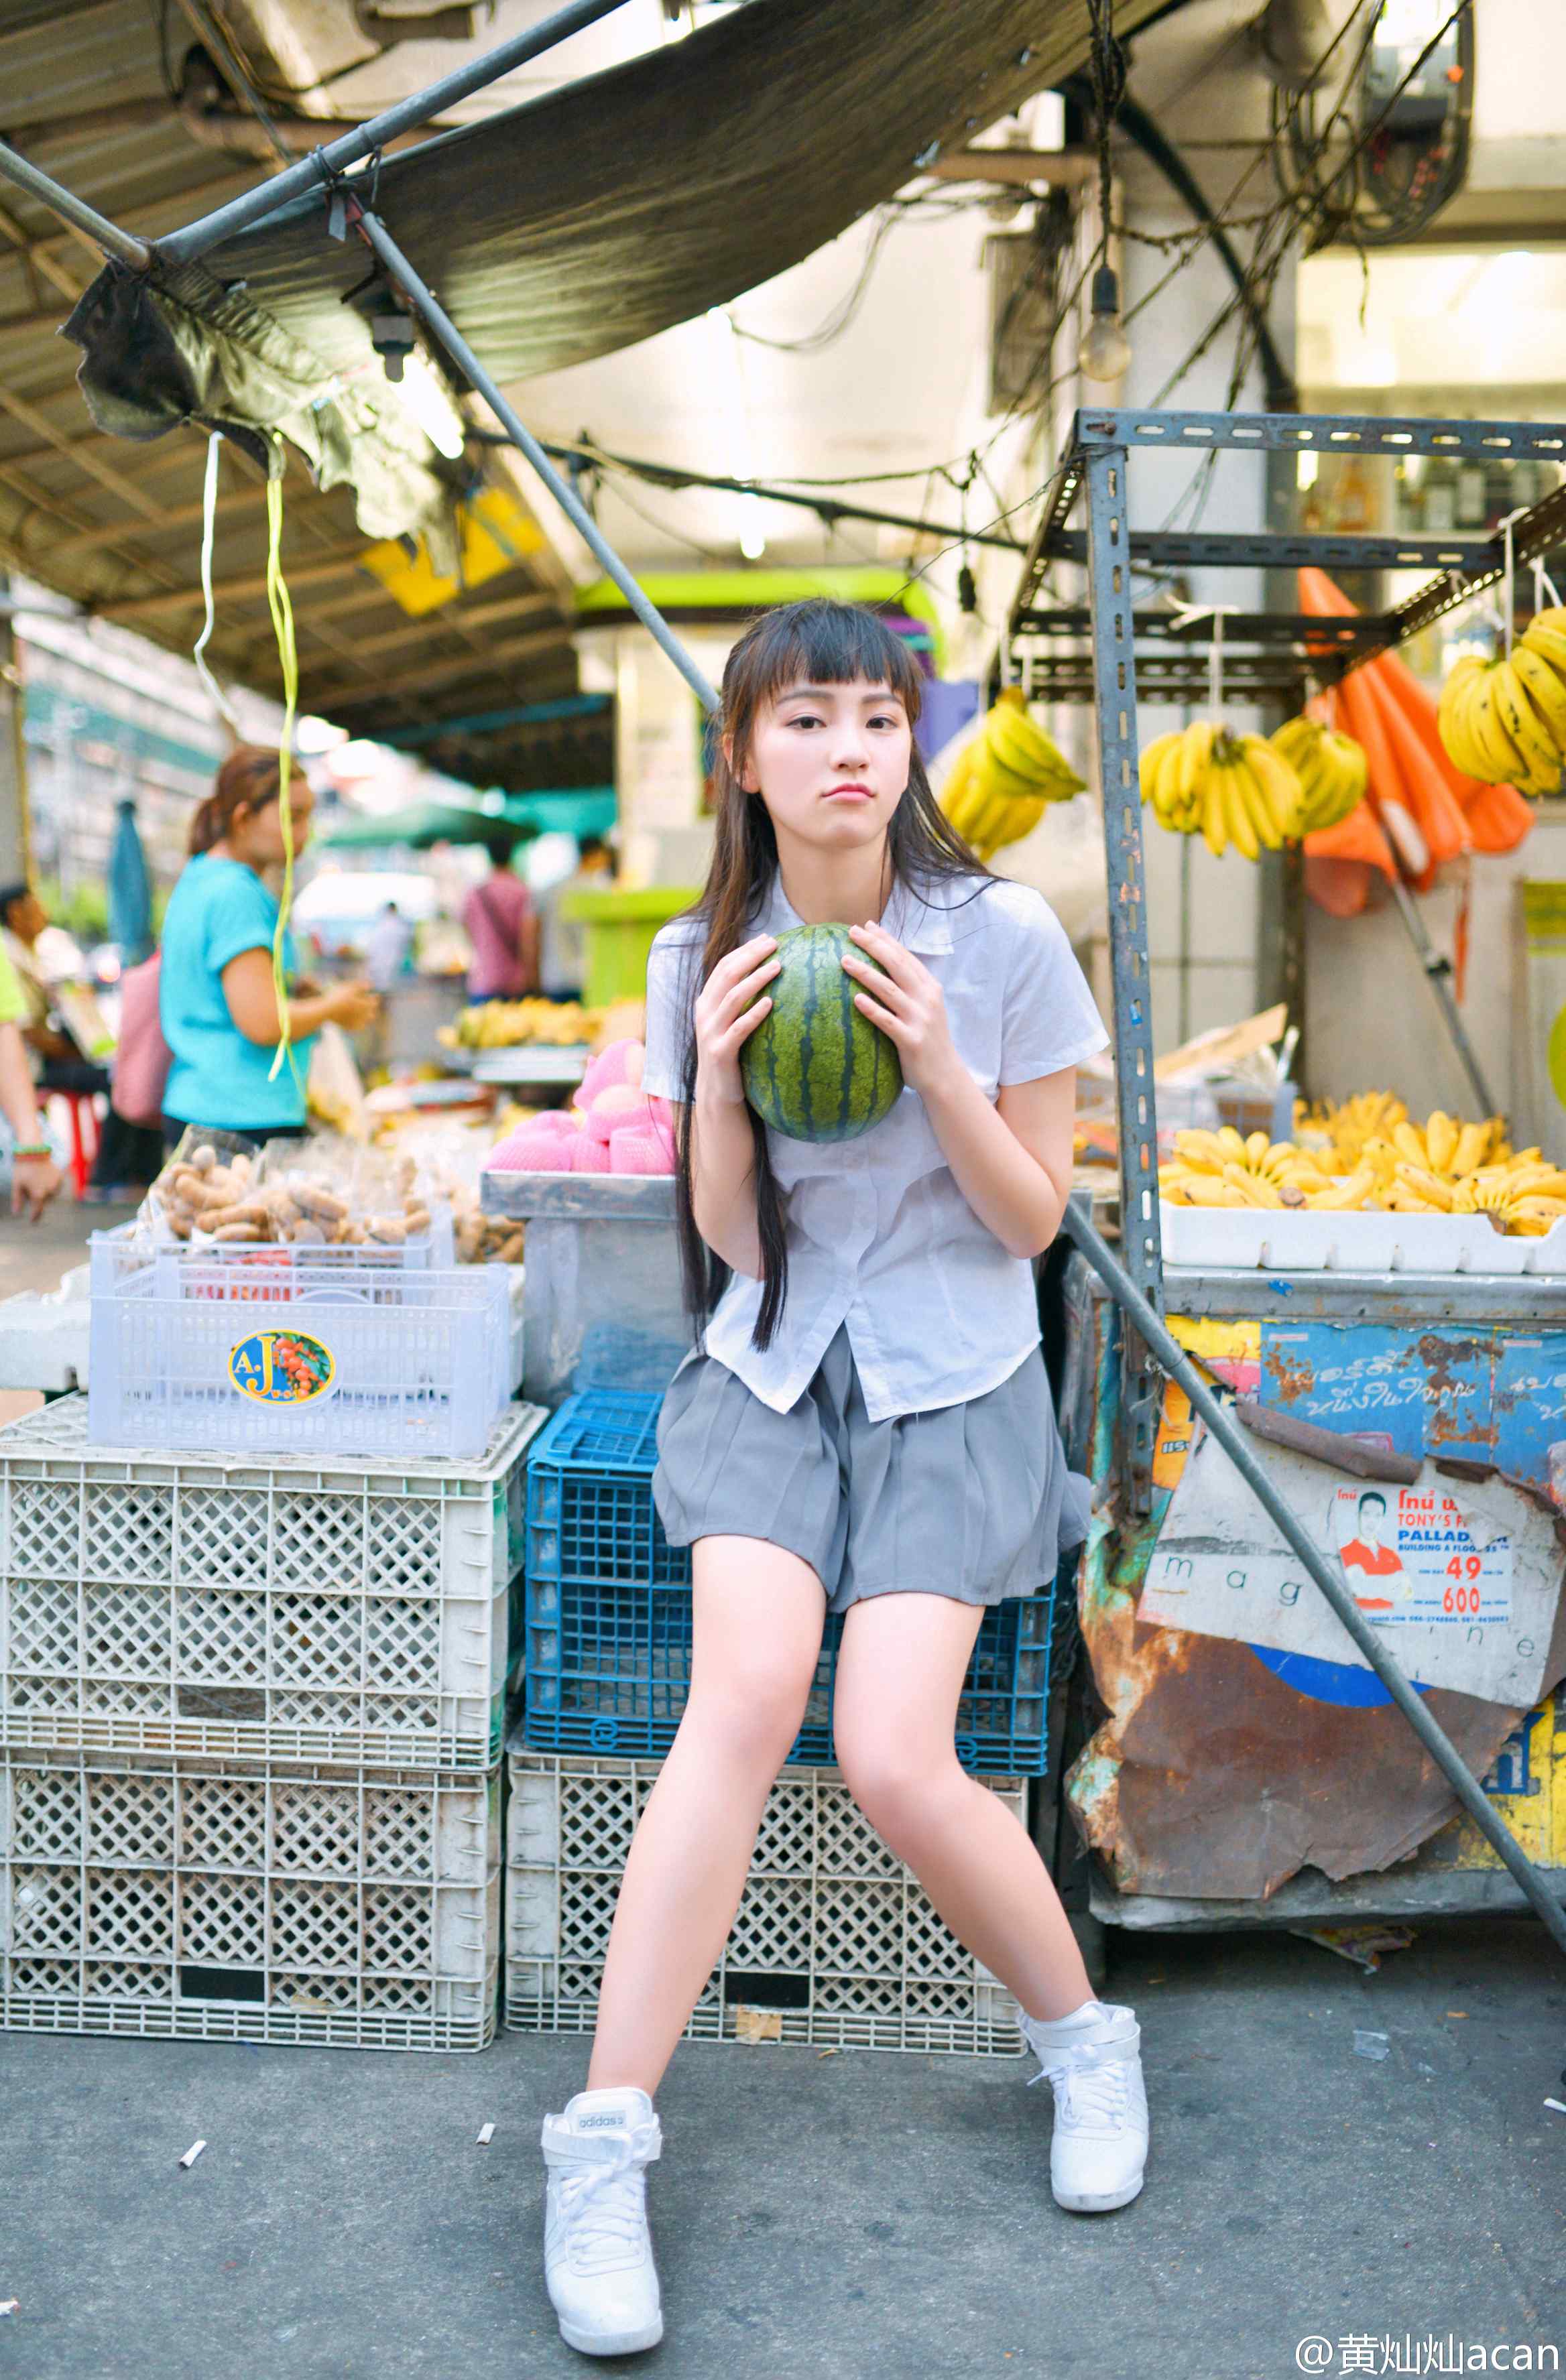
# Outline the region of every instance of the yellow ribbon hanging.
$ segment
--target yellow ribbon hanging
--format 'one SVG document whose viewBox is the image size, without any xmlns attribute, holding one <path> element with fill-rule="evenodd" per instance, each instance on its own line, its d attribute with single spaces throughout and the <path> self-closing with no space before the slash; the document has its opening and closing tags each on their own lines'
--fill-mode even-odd
<svg viewBox="0 0 1566 2380">
<path fill-rule="evenodd" d="M 281 476 L 268 478 L 266 489 L 268 540 L 266 593 L 279 654 L 285 696 L 285 719 L 280 748 L 279 800 L 285 858 L 284 880 L 273 950 L 273 984 L 281 1031 L 268 1080 L 276 1078 L 285 1055 L 297 1081 L 297 1063 L 292 1048 L 285 950 L 294 887 L 294 847 L 291 800 L 292 747 L 297 698 L 298 669 L 294 617 L 281 562 L 283 491 Z M 281 448 L 280 435 L 272 433 Z"/>
</svg>

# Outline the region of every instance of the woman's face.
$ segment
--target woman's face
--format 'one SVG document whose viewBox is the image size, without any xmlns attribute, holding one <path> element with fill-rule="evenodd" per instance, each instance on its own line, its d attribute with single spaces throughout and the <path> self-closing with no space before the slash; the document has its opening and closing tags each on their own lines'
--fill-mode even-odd
<svg viewBox="0 0 1566 2380">
<path fill-rule="evenodd" d="M 882 840 L 909 782 L 913 731 L 902 699 L 887 684 L 857 681 L 788 685 L 759 710 L 740 778 L 746 792 L 760 792 L 777 832 L 824 850 L 858 848 Z"/>
<path fill-rule="evenodd" d="M 274 798 L 258 808 L 239 813 L 226 841 L 237 857 L 259 870 L 285 863 L 281 802 Z M 297 857 L 309 841 L 314 796 L 307 780 L 300 774 L 291 780 L 290 797 L 293 849 Z"/>
</svg>

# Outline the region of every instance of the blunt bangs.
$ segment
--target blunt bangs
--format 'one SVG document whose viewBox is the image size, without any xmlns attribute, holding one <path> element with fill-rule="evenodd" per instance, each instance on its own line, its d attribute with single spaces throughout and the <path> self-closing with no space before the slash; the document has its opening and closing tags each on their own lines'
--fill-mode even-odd
<svg viewBox="0 0 1566 2380">
<path fill-rule="evenodd" d="M 792 684 L 838 685 L 858 681 L 887 685 L 901 698 L 911 723 L 920 715 L 922 686 L 919 669 L 904 643 L 877 614 L 864 605 L 815 598 L 776 607 L 764 615 L 736 647 L 724 678 L 725 710 L 737 698 L 736 707 L 748 712 Z"/>
</svg>

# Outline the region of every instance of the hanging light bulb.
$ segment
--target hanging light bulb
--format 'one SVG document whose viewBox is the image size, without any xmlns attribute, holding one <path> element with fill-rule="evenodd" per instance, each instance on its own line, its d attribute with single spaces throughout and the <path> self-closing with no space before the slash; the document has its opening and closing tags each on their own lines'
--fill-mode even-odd
<svg viewBox="0 0 1566 2380">
<path fill-rule="evenodd" d="M 1109 382 L 1120 380 L 1129 368 L 1133 354 L 1122 324 L 1118 277 L 1111 266 L 1100 266 L 1093 277 L 1090 324 L 1078 347 L 1078 364 L 1085 377 L 1095 382 Z"/>
</svg>

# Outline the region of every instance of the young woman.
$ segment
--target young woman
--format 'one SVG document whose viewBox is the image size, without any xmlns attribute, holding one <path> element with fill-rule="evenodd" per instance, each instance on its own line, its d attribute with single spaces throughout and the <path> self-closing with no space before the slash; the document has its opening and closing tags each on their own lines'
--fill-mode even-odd
<svg viewBox="0 0 1566 2380">
<path fill-rule="evenodd" d="M 189 832 L 190 856 L 168 901 L 161 944 L 159 1014 L 173 1061 L 164 1093 L 164 1138 L 173 1144 L 189 1123 L 267 1137 L 300 1134 L 306 1120 L 305 1081 L 313 1038 L 329 1019 L 353 1032 L 374 1019 L 379 1004 L 366 985 L 345 982 L 322 993 L 302 991 L 288 1000 L 290 1059 L 272 1073 L 282 1026 L 272 966 L 279 905 L 262 879 L 285 859 L 280 802 L 280 755 L 259 747 L 239 746 L 220 767 L 212 793 L 197 807 Z M 308 843 L 312 795 L 305 777 L 296 774 L 289 787 L 295 853 Z"/>
<path fill-rule="evenodd" d="M 938 812 L 912 738 L 920 681 L 903 646 L 868 611 L 818 600 L 766 613 L 737 644 L 724 674 L 715 855 L 701 902 L 658 934 L 649 965 L 646 1088 L 677 1102 L 681 1250 L 698 1339 L 670 1383 L 660 1418 L 653 1496 L 670 1542 L 693 1547 L 694 1648 L 688 1706 L 632 1841 L 608 1948 L 588 2086 L 544 2123 L 547 2280 L 564 2339 L 588 2354 L 626 2353 L 657 2342 L 662 2317 L 645 2213 L 645 2166 L 662 2152 L 652 2095 L 731 1929 L 767 1795 L 801 1723 L 829 1610 L 846 1613 L 833 1690 L 836 1754 L 856 1802 L 957 1937 L 1014 1995 L 1056 2100 L 1050 2180 L 1062 2206 L 1094 2212 L 1125 2204 L 1141 2187 L 1147 2118 L 1133 2011 L 1096 2001 L 1069 1924 L 1028 1833 L 956 1760 L 956 1706 L 985 1607 L 1040 1588 L 1086 1531 L 1086 1483 L 1067 1473 L 1043 1366 L 1032 1259 L 1055 1238 L 1070 1186 L 1075 1065 L 1107 1040 L 1062 929 L 1038 893 L 989 875 Z M 777 1135 L 747 1107 L 739 1053 L 767 1013 L 779 934 L 829 920 L 853 927 L 856 1005 L 896 1043 L 905 1087 L 889 1114 L 856 1140 L 810 1145 Z"/>
</svg>

